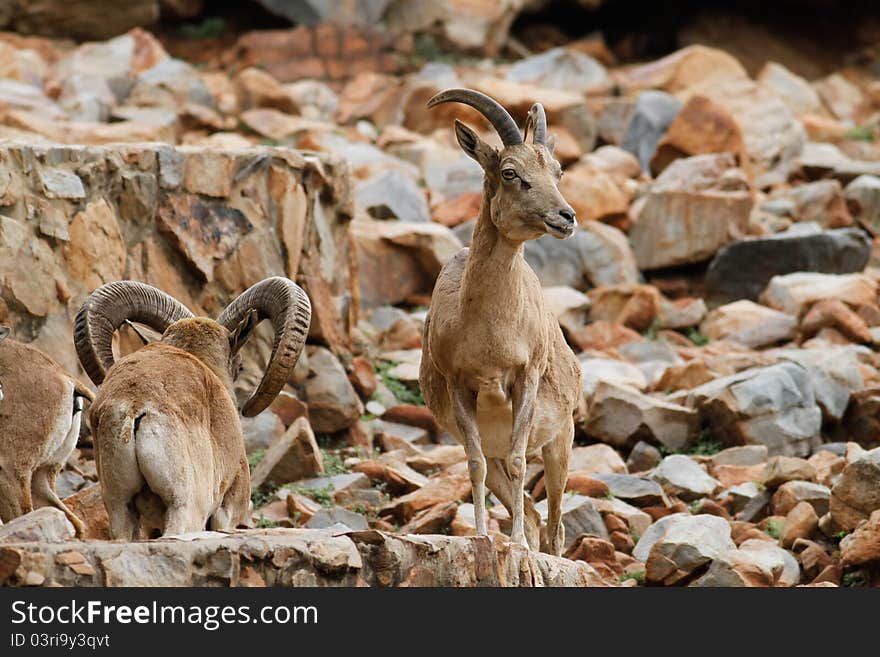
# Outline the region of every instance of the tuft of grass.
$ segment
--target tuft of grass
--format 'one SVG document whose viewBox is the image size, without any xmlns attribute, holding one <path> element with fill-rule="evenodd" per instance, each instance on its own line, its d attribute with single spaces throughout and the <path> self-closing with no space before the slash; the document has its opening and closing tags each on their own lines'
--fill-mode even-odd
<svg viewBox="0 0 880 657">
<path fill-rule="evenodd" d="M 707 336 L 701 333 L 694 327 L 690 327 L 684 334 L 689 340 L 699 347 L 704 346 L 710 342 L 710 338 Z"/>
<path fill-rule="evenodd" d="M 226 21 L 221 17 L 215 16 L 205 18 L 202 22 L 185 23 L 180 26 L 180 34 L 187 39 L 201 40 L 217 38 L 223 35 L 227 28 Z"/>
<path fill-rule="evenodd" d="M 334 506 L 333 493 L 335 489 L 333 485 L 328 483 L 326 486 L 314 489 L 308 489 L 298 484 L 285 484 L 282 488 L 289 490 L 294 493 L 308 497 L 325 507 L 330 507 Z"/>
<path fill-rule="evenodd" d="M 267 449 L 260 449 L 255 451 L 248 455 L 248 462 L 250 470 L 253 471 L 259 463 L 264 457 L 266 453 Z"/>
<path fill-rule="evenodd" d="M 631 579 L 636 581 L 640 585 L 644 584 L 645 580 L 645 571 L 638 571 L 631 573 L 625 573 L 619 576 L 619 581 L 622 583 L 626 581 Z"/>
<path fill-rule="evenodd" d="M 842 577 L 841 584 L 844 587 L 867 587 L 869 583 L 870 579 L 866 570 L 862 569 L 845 572 Z"/>
<path fill-rule="evenodd" d="M 769 519 L 764 530 L 765 533 L 770 536 L 776 540 L 780 539 L 783 526 L 783 522 L 781 519 L 777 519 Z"/>
<path fill-rule="evenodd" d="M 652 322 L 650 326 L 643 332 L 643 336 L 647 339 L 653 341 L 657 339 L 659 331 L 661 327 L 661 322 L 660 318 L 655 318 Z"/>
<path fill-rule="evenodd" d="M 263 506 L 272 500 L 274 493 L 278 490 L 278 486 L 273 481 L 268 481 L 252 492 L 251 499 L 254 509 L 257 509 Z"/>
<path fill-rule="evenodd" d="M 261 514 L 255 525 L 256 528 L 271 528 L 278 527 L 281 525 L 276 521 L 268 519 L 262 514 Z"/>
<path fill-rule="evenodd" d="M 321 449 L 325 473 L 328 475 L 346 474 L 351 472 L 351 468 L 345 465 L 343 459 L 338 453 L 322 448 Z"/>
<path fill-rule="evenodd" d="M 697 440 L 689 449 L 687 453 L 692 455 L 711 456 L 721 451 L 724 447 L 720 440 L 716 439 L 709 428 L 703 427 Z"/>
<path fill-rule="evenodd" d="M 417 389 L 414 390 L 402 381 L 390 375 L 390 371 L 399 364 L 392 362 L 382 362 L 376 366 L 376 373 L 398 401 L 403 404 L 411 404 L 424 406 L 425 404 L 421 391 Z"/>
<path fill-rule="evenodd" d="M 846 530 L 842 530 L 832 534 L 831 537 L 835 543 L 838 543 L 844 538 L 852 532 Z"/>
<path fill-rule="evenodd" d="M 843 138 L 847 140 L 853 140 L 873 142 L 874 140 L 874 132 L 869 126 L 855 126 L 843 134 Z"/>
</svg>

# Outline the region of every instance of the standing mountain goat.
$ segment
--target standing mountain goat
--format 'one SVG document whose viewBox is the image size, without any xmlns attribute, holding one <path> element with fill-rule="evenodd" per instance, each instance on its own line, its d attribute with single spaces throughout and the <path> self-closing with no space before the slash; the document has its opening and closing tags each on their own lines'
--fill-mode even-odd
<svg viewBox="0 0 880 657">
<path fill-rule="evenodd" d="M 84 399 L 93 400 L 93 395 L 85 386 L 64 372 L 60 365 L 34 347 L 8 339 L 9 328 L 0 326 L 0 519 L 7 521 L 41 506 L 54 506 L 63 511 L 81 537 L 85 529 L 82 521 L 67 508 L 57 495 L 55 488 L 56 477 L 74 450 L 79 436 Z"/>
<path fill-rule="evenodd" d="M 540 516 L 524 490 L 526 458 L 540 450 L 543 456 L 548 504 L 547 545 L 550 553 L 560 554 L 565 537 L 560 514 L 574 432 L 573 416 L 581 391 L 579 362 L 565 341 L 557 321 L 545 307 L 540 282 L 523 257 L 523 242 L 548 234 L 563 240 L 575 231 L 575 214 L 557 189 L 562 170 L 546 141 L 546 120 L 543 107 L 537 103 L 530 110 L 523 136 L 506 110 L 489 97 L 475 91 L 456 89 L 437 94 L 427 106 L 459 101 L 477 109 L 490 121 L 504 143 L 500 152 L 483 141 L 472 129 L 455 120 L 455 133 L 462 150 L 481 165 L 485 175 L 481 209 L 469 249 L 462 249 L 443 268 L 434 287 L 429 316 L 425 323 L 420 382 L 426 404 L 441 424 L 464 446 L 467 455 L 478 534 L 486 535 L 485 488 L 486 484 L 512 514 L 512 542 L 538 549 L 540 542 Z M 531 143 L 525 141 L 531 129 Z"/>
<path fill-rule="evenodd" d="M 113 538 L 136 539 L 139 529 L 169 535 L 212 529 L 226 529 L 247 522 L 250 497 L 250 477 L 240 422 L 233 394 L 233 381 L 240 367 L 239 350 L 259 321 L 269 318 L 275 331 L 274 348 L 259 386 L 243 406 L 241 414 L 251 417 L 265 409 L 283 388 L 301 352 L 309 329 L 311 306 L 303 290 L 287 278 L 273 277 L 256 284 L 232 302 L 215 321 L 196 317 L 179 302 L 155 288 L 132 280 L 105 284 L 90 295 L 76 317 L 74 339 L 81 364 L 99 389 L 90 413 L 99 476 Z M 164 334 L 161 339 L 115 362 L 111 346 L 113 333 L 126 321 L 140 322 Z"/>
</svg>

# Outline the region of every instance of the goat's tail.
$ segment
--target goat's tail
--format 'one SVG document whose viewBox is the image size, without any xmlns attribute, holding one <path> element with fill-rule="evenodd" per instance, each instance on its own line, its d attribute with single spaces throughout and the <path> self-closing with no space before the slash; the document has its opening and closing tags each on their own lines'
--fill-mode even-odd
<svg viewBox="0 0 880 657">
<path fill-rule="evenodd" d="M 75 378 L 72 379 L 74 386 L 74 395 L 78 397 L 82 397 L 86 399 L 90 402 L 94 402 L 95 397 L 93 392 L 81 382 Z"/>
</svg>

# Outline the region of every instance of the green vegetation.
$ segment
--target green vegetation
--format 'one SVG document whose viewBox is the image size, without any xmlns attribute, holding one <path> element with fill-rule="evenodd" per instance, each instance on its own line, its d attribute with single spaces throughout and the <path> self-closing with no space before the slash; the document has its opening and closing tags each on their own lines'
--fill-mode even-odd
<svg viewBox="0 0 880 657">
<path fill-rule="evenodd" d="M 626 581 L 631 579 L 636 581 L 640 585 L 644 584 L 645 580 L 645 571 L 638 571 L 631 573 L 625 573 L 619 576 L 619 581 L 622 583 Z"/>
<path fill-rule="evenodd" d="M 309 497 L 323 506 L 328 507 L 334 506 L 333 493 L 335 489 L 333 485 L 328 483 L 326 486 L 313 489 L 306 488 L 299 484 L 286 484 L 281 487 L 293 493 Z"/>
<path fill-rule="evenodd" d="M 844 538 L 852 532 L 846 530 L 842 530 L 835 533 L 831 536 L 835 543 L 838 543 Z"/>
<path fill-rule="evenodd" d="M 258 464 L 264 457 L 266 453 L 267 449 L 260 449 L 255 451 L 248 455 L 248 463 L 251 471 L 253 471 Z"/>
<path fill-rule="evenodd" d="M 268 481 L 252 492 L 251 499 L 254 509 L 258 509 L 271 501 L 278 487 L 274 482 Z"/>
<path fill-rule="evenodd" d="M 724 445 L 720 440 L 716 439 L 708 427 L 702 428 L 696 441 L 685 450 L 678 450 L 669 448 L 664 445 L 659 445 L 658 449 L 663 457 L 667 456 L 671 454 L 682 454 L 698 456 L 710 456 L 715 454 L 724 449 Z"/>
<path fill-rule="evenodd" d="M 351 472 L 351 468 L 345 465 L 343 459 L 338 453 L 322 448 L 321 449 L 325 473 L 328 475 L 346 474 Z"/>
<path fill-rule="evenodd" d="M 694 327 L 690 327 L 685 331 L 684 335 L 692 342 L 697 346 L 704 346 L 710 342 L 710 338 L 707 336 L 701 333 Z"/>
<path fill-rule="evenodd" d="M 273 520 L 268 519 L 261 513 L 260 516 L 255 525 L 256 528 L 272 528 L 280 526 L 278 522 Z"/>
<path fill-rule="evenodd" d="M 874 130 L 868 126 L 856 126 L 844 133 L 843 138 L 849 140 L 855 140 L 873 142 L 874 140 Z"/>
<path fill-rule="evenodd" d="M 203 21 L 196 23 L 185 23 L 181 25 L 179 29 L 182 36 L 188 39 L 201 40 L 217 38 L 223 35 L 227 27 L 225 20 L 218 16 L 206 17 Z"/>
<path fill-rule="evenodd" d="M 643 336 L 647 339 L 653 341 L 657 339 L 659 330 L 661 329 L 661 321 L 659 318 L 655 318 L 652 322 L 650 326 L 643 332 Z"/>
<path fill-rule="evenodd" d="M 777 518 L 769 518 L 763 531 L 776 540 L 780 539 L 784 522 L 783 519 Z"/>
<path fill-rule="evenodd" d="M 868 587 L 870 580 L 870 578 L 866 570 L 862 569 L 845 572 L 842 577 L 841 585 L 844 587 Z"/>
<path fill-rule="evenodd" d="M 417 389 L 414 390 L 402 381 L 390 375 L 390 371 L 399 364 L 392 362 L 382 362 L 376 366 L 376 372 L 384 384 L 392 393 L 398 401 L 403 404 L 411 404 L 424 406 L 425 404 L 421 391 Z"/>
</svg>

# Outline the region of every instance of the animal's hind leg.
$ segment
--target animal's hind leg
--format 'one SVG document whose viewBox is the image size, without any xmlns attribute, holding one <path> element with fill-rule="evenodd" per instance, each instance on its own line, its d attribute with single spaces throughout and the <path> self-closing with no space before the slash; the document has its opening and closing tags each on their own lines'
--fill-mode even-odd
<svg viewBox="0 0 880 657">
<path fill-rule="evenodd" d="M 203 531 L 205 528 L 205 521 L 204 516 L 191 506 L 174 501 L 167 507 L 163 536 L 182 534 Z"/>
<path fill-rule="evenodd" d="M 503 504 L 512 518 L 513 508 L 514 483 L 507 473 L 503 459 L 491 458 L 487 460 L 487 471 L 486 482 L 488 487 Z M 535 507 L 531 497 L 524 493 L 524 531 L 530 549 L 537 551 L 540 546 L 540 515 Z"/>
<path fill-rule="evenodd" d="M 468 467 L 472 490 L 472 497 L 474 506 L 476 530 L 478 535 L 488 535 L 485 500 L 486 462 L 482 449 L 478 426 L 476 420 L 476 396 L 473 392 L 454 390 L 451 393 L 454 417 L 460 433 L 464 440 L 465 451 L 468 459 Z"/>
<path fill-rule="evenodd" d="M 86 528 L 82 520 L 75 515 L 64 503 L 57 494 L 55 487 L 55 482 L 58 470 L 53 466 L 46 466 L 37 470 L 34 474 L 32 481 L 32 487 L 33 491 L 37 497 L 43 500 L 48 504 L 54 506 L 62 511 L 73 525 L 75 529 L 77 537 L 82 538 L 85 534 Z"/>
<path fill-rule="evenodd" d="M 121 500 L 104 494 L 103 499 L 105 507 L 108 513 L 110 528 L 110 534 L 113 539 L 120 539 L 129 541 L 138 539 L 138 518 L 134 510 L 132 499 Z"/>
<path fill-rule="evenodd" d="M 21 487 L 17 478 L 13 476 L 12 472 L 4 467 L 0 466 L 0 519 L 4 522 L 8 522 L 22 514 L 20 498 Z"/>
<path fill-rule="evenodd" d="M 545 469 L 545 483 L 548 505 L 547 538 L 547 548 L 549 553 L 557 556 L 561 554 L 564 543 L 565 533 L 561 520 L 561 512 L 562 498 L 567 484 L 569 459 L 571 452 L 574 429 L 573 421 L 552 441 L 543 447 L 542 451 Z"/>
<path fill-rule="evenodd" d="M 233 529 L 239 525 L 247 525 L 250 499 L 250 482 L 246 464 L 239 473 L 226 493 L 220 506 L 211 517 L 209 527 L 213 530 L 220 530 Z"/>
</svg>

